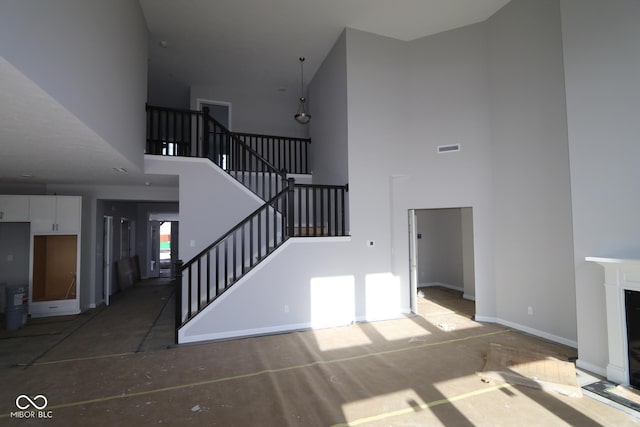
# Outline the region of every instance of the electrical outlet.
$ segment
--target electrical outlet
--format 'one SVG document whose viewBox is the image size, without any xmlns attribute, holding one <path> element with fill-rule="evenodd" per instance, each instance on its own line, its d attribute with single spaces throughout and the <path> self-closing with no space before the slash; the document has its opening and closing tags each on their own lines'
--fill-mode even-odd
<svg viewBox="0 0 640 427">
<path fill-rule="evenodd" d="M 289 313 L 290 309 L 289 311 L 289 305 L 284 305 L 284 311 L 285 313 Z"/>
<path fill-rule="evenodd" d="M 529 306 L 527 309 L 528 316 L 529 315 L 533 315 L 533 307 Z"/>
<path fill-rule="evenodd" d="M 13 260 L 13 256 L 12 254 L 8 254 L 7 256 L 7 260 L 8 262 L 12 262 Z"/>
<path fill-rule="evenodd" d="M 367 247 L 374 247 L 375 245 L 375 241 L 373 240 L 367 240 Z"/>
</svg>

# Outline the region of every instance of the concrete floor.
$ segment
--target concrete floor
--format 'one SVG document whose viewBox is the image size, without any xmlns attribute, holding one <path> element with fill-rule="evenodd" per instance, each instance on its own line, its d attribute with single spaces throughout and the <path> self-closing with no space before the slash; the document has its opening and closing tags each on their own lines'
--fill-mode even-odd
<svg viewBox="0 0 640 427">
<path fill-rule="evenodd" d="M 111 305 L 77 316 L 30 320 L 26 327 L 16 332 L 0 332 L 0 425 L 102 426 L 127 425 L 315 426 L 367 425 L 372 426 L 493 426 L 534 425 L 611 426 L 640 425 L 640 419 L 589 397 L 576 398 L 522 386 L 482 382 L 479 376 L 490 342 L 568 359 L 576 355 L 575 349 L 552 343 L 496 325 L 471 321 L 474 304 L 447 290 L 428 288 L 419 302 L 420 316 L 335 328 L 193 345 L 173 346 L 173 303 L 170 286 L 140 284 L 114 299 Z M 45 396 L 49 404 L 40 412 L 34 410 L 35 419 L 15 418 L 17 397 L 24 394 L 40 406 Z"/>
</svg>

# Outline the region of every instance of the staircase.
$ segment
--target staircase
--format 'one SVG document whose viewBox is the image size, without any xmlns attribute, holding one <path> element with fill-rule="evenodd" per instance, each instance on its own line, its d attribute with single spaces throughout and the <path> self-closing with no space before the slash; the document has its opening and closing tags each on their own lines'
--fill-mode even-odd
<svg viewBox="0 0 640 427">
<path fill-rule="evenodd" d="M 147 154 L 165 156 L 206 158 L 263 200 L 263 204 L 191 259 L 178 265 L 177 273 L 176 324 L 177 330 L 193 319 L 205 308 L 271 255 L 289 238 L 346 236 L 346 194 L 349 186 L 298 184 L 287 174 L 309 174 L 309 139 L 231 132 L 209 115 L 208 109 L 196 111 L 147 106 Z"/>
</svg>

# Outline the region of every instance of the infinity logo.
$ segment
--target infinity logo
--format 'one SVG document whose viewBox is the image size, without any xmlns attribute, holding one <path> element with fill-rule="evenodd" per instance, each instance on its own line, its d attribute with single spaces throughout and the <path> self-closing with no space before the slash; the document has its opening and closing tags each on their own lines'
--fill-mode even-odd
<svg viewBox="0 0 640 427">
<path fill-rule="evenodd" d="M 46 408 L 48 404 L 47 398 L 43 395 L 36 395 L 33 399 L 26 395 L 22 394 L 17 397 L 15 402 L 17 407 L 21 410 L 27 409 L 31 406 L 39 410 Z M 40 399 L 43 403 L 40 405 L 38 405 L 37 401 L 39 401 Z"/>
</svg>

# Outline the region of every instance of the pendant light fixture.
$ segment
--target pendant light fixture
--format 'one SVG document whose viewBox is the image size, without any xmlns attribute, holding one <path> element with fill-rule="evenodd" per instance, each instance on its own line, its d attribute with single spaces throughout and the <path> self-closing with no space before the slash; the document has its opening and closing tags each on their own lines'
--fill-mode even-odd
<svg viewBox="0 0 640 427">
<path fill-rule="evenodd" d="M 304 85 L 303 72 L 303 64 L 305 60 L 304 56 L 299 58 L 301 66 L 301 95 L 299 99 L 300 103 L 299 104 L 298 110 L 294 117 L 297 122 L 301 124 L 306 124 L 310 122 L 311 117 L 305 110 L 305 102 L 306 100 L 304 96 L 304 88 L 303 83 Z"/>
</svg>

